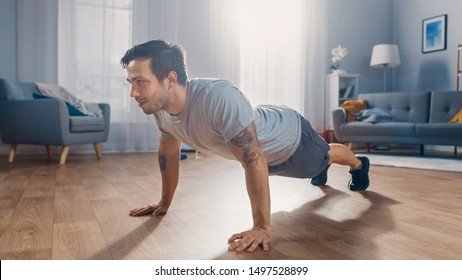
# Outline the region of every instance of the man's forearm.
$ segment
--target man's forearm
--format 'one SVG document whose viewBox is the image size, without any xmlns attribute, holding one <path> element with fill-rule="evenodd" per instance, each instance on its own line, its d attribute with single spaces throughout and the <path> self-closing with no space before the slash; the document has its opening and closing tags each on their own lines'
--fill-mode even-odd
<svg viewBox="0 0 462 280">
<path fill-rule="evenodd" d="M 252 214 L 254 222 L 254 227 L 269 229 L 270 227 L 270 208 L 271 208 L 267 166 L 266 161 L 263 157 L 260 162 L 256 162 L 247 166 L 245 170 L 246 174 L 246 181 L 247 189 L 251 204 L 252 210 Z"/>
<path fill-rule="evenodd" d="M 167 157 L 161 153 L 159 155 L 159 165 L 161 173 L 162 179 L 162 194 L 161 201 L 168 207 L 171 203 L 178 184 L 179 172 L 179 154 Z"/>
</svg>

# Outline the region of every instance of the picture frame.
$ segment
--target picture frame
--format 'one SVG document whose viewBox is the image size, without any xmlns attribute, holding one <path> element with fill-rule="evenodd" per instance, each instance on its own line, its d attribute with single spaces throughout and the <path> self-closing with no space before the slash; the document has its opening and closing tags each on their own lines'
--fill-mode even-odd
<svg viewBox="0 0 462 280">
<path fill-rule="evenodd" d="M 447 40 L 447 14 L 442 15 L 425 19 L 422 22 L 422 53 L 426 53 L 439 51 L 446 50 Z"/>
</svg>

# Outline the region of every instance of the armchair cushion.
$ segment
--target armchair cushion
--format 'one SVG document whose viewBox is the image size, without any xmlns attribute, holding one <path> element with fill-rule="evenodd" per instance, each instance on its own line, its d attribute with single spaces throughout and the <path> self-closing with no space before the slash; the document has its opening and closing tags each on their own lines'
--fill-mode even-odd
<svg viewBox="0 0 462 280">
<path fill-rule="evenodd" d="M 73 116 L 75 117 L 70 117 L 70 131 L 71 133 L 82 132 L 89 132 L 104 131 L 105 125 L 104 119 L 102 118 L 93 117 L 85 116 Z"/>
</svg>

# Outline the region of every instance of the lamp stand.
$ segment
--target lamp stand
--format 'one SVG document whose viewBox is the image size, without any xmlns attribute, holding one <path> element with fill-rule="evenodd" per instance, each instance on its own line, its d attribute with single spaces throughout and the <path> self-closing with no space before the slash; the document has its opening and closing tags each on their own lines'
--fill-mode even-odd
<svg viewBox="0 0 462 280">
<path fill-rule="evenodd" d="M 383 64 L 383 69 L 384 67 L 383 74 L 383 92 L 386 92 L 386 72 L 388 64 Z M 385 145 L 378 145 L 372 148 L 375 150 L 383 151 L 390 150 L 390 149 L 391 148 Z"/>
<path fill-rule="evenodd" d="M 385 64 L 384 63 L 383 78 L 383 92 L 386 92 L 386 78 L 387 66 L 389 65 Z"/>
</svg>

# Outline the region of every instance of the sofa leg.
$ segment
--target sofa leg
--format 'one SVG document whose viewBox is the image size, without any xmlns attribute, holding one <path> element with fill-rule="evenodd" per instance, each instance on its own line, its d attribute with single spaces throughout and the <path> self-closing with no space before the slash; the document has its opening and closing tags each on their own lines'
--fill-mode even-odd
<svg viewBox="0 0 462 280">
<path fill-rule="evenodd" d="M 101 148 L 100 143 L 93 143 L 97 158 L 99 159 L 97 160 L 101 160 L 102 158 Z"/>
<path fill-rule="evenodd" d="M 69 145 L 65 145 L 64 147 L 63 145 L 63 149 L 61 153 L 60 161 L 60 165 L 65 165 L 66 160 L 68 155 L 69 149 Z"/>
<path fill-rule="evenodd" d="M 48 159 L 51 160 L 53 158 L 53 154 L 51 148 L 51 146 L 49 145 L 45 145 L 46 150 Z"/>
<path fill-rule="evenodd" d="M 11 144 L 10 147 L 8 159 L 8 163 L 13 163 L 16 150 L 17 146 L 17 144 Z"/>
<path fill-rule="evenodd" d="M 369 143 L 366 143 L 367 154 L 368 153 L 370 153 L 370 147 Z"/>
<path fill-rule="evenodd" d="M 423 156 L 424 154 L 424 145 L 420 145 L 420 155 Z"/>
<path fill-rule="evenodd" d="M 457 146 L 454 146 L 454 156 L 457 157 Z"/>
</svg>

